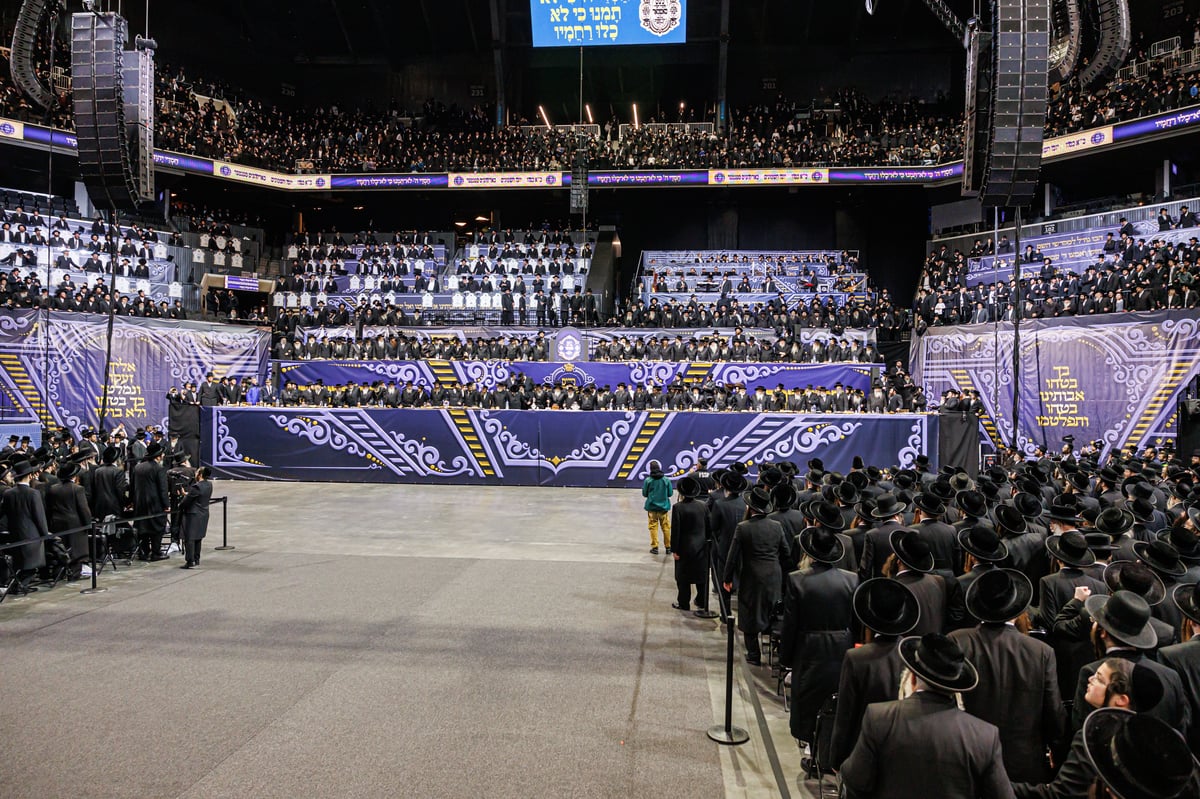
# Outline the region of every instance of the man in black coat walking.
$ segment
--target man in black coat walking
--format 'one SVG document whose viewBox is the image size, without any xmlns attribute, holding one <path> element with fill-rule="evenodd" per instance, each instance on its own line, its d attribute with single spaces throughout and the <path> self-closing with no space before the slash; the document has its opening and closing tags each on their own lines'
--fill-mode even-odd
<svg viewBox="0 0 1200 799">
<path fill-rule="evenodd" d="M 8 542 L 26 541 L 31 542 L 14 550 L 14 566 L 18 571 L 18 582 L 17 591 L 22 593 L 36 590 L 27 584 L 37 570 L 44 567 L 46 563 L 44 542 L 38 539 L 49 534 L 42 493 L 30 486 L 30 480 L 39 467 L 33 461 L 22 461 L 15 466 L 13 472 L 15 485 L 3 494 L 2 506 L 7 522 Z"/>
<path fill-rule="evenodd" d="M 702 609 L 707 602 L 707 584 L 709 564 L 708 533 L 708 517 L 706 505 L 698 500 L 702 487 L 700 480 L 693 475 L 687 475 L 679 480 L 676 488 L 682 500 L 673 505 L 671 511 L 672 551 L 677 589 L 677 600 L 672 606 L 680 610 L 687 610 L 692 607 L 692 589 L 695 589 L 694 609 Z"/>
</svg>

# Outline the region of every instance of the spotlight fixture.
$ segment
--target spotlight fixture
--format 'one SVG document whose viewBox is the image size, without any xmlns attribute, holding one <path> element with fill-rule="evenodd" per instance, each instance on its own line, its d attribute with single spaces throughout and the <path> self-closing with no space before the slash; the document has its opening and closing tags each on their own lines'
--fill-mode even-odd
<svg viewBox="0 0 1200 799">
<path fill-rule="evenodd" d="M 632 107 L 633 109 L 633 120 L 634 128 L 637 129 L 640 127 L 637 105 L 635 102 Z"/>
<path fill-rule="evenodd" d="M 865 8 L 866 12 L 870 15 L 874 15 L 876 6 L 875 4 L 875 0 L 865 0 Z"/>
<path fill-rule="evenodd" d="M 548 129 L 552 129 L 552 126 L 550 122 L 543 106 L 539 104 L 538 108 L 539 114 Z"/>
<path fill-rule="evenodd" d="M 594 120 L 591 108 L 590 109 L 590 104 L 585 104 L 585 109 L 587 117 L 589 124 L 594 124 Z"/>
</svg>

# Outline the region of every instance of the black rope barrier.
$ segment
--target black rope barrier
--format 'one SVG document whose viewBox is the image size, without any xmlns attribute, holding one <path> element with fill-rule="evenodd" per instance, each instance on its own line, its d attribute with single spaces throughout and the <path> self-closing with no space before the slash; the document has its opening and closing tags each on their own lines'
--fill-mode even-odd
<svg viewBox="0 0 1200 799">
<path fill-rule="evenodd" d="M 724 723 L 709 728 L 707 732 L 708 738 L 720 744 L 732 746 L 744 744 L 749 741 L 749 732 L 739 727 L 735 727 L 732 722 L 733 677 L 735 650 L 735 622 L 731 609 L 731 599 L 727 598 L 719 581 L 720 577 L 716 573 L 715 546 L 709 546 L 709 569 L 717 591 L 721 618 L 727 629 L 725 704 Z"/>
</svg>

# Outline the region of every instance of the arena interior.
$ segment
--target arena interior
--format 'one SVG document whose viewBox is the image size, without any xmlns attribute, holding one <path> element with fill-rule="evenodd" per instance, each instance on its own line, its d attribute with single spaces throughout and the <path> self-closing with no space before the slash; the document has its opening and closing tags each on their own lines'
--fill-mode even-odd
<svg viewBox="0 0 1200 799">
<path fill-rule="evenodd" d="M 843 3 L 711 0 L 302 0 L 289 4 L 16 0 L 0 7 L 0 677 L 0 797 L 560 797 L 1138 798 L 1200 796 L 1200 0 L 869 0 Z"/>
</svg>

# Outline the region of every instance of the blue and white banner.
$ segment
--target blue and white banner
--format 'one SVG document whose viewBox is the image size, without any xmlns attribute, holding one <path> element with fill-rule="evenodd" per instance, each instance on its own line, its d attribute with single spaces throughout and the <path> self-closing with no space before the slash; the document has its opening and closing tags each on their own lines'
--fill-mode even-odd
<svg viewBox="0 0 1200 799">
<path fill-rule="evenodd" d="M 458 409 L 346 409 L 202 408 L 203 461 L 213 466 L 219 476 L 248 479 L 344 482 L 640 487 L 652 460 L 658 460 L 669 477 L 678 478 L 704 457 L 713 468 L 741 460 L 750 464 L 752 477 L 762 463 L 789 460 L 800 464 L 817 455 L 830 470 L 848 471 L 856 454 L 872 465 L 910 465 L 919 453 L 936 459 L 937 416 L 927 415 L 816 415 L 676 412 L 494 411 Z"/>
<path fill-rule="evenodd" d="M 129 430 L 149 424 L 166 424 L 169 388 L 190 381 L 199 384 L 210 369 L 218 376 L 264 377 L 271 336 L 254 328 L 193 322 L 115 317 L 105 426 L 111 430 L 123 424 Z M 17 311 L 0 314 L 0 388 L 12 403 L 15 412 L 6 421 L 33 422 L 65 427 L 77 433 L 81 427 L 99 425 L 103 402 L 108 316 L 88 314 Z"/>
<path fill-rule="evenodd" d="M 517 375 L 527 375 L 536 383 L 615 388 L 620 382 L 629 385 L 664 385 L 680 380 L 697 383 L 710 379 L 721 385 L 745 384 L 750 391 L 760 386 L 772 391 L 781 384 L 788 390 L 811 386 L 832 388 L 836 384 L 869 391 L 872 370 L 880 369 L 883 365 L 853 364 L 627 362 L 604 362 L 472 361 L 425 360 L 421 361 L 318 361 L 276 361 L 281 379 L 305 386 L 322 380 L 325 385 L 391 383 L 411 383 L 428 389 L 435 384 L 476 383 L 487 391 Z"/>
<path fill-rule="evenodd" d="M 993 439 L 1008 445 L 1014 433 L 1012 414 L 1014 391 L 1019 398 L 1018 446 L 1029 453 L 1036 444 L 1057 451 L 1065 435 L 1074 435 L 1077 447 L 1091 440 L 1103 440 L 1105 449 L 1156 444 L 1175 436 L 1176 406 L 1182 392 L 1200 372 L 1200 320 L 1194 311 L 1131 313 L 1022 322 L 1020 332 L 1019 381 L 1013 378 L 1013 331 L 1011 323 L 933 328 L 912 342 L 912 374 L 933 402 L 949 387 L 978 390 L 986 410 L 984 426 Z"/>
</svg>

